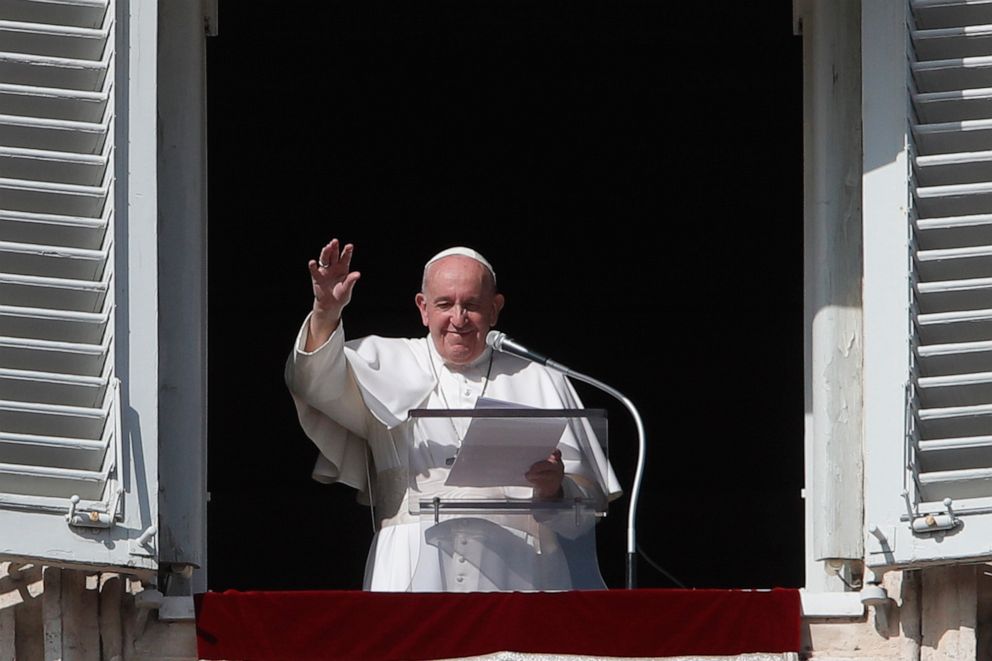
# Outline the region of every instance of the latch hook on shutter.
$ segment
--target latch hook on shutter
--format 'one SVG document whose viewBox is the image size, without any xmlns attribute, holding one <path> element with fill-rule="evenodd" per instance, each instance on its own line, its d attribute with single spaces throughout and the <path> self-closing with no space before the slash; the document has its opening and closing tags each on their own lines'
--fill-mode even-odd
<svg viewBox="0 0 992 661">
<path fill-rule="evenodd" d="M 902 494 L 907 506 L 911 528 L 915 534 L 924 534 L 940 532 L 950 530 L 960 525 L 961 521 L 954 513 L 952 506 L 954 501 L 949 497 L 942 500 L 947 512 L 921 515 L 913 512 L 907 491 L 903 491 Z"/>
<path fill-rule="evenodd" d="M 110 528 L 115 524 L 116 512 L 119 501 L 124 489 L 118 486 L 114 495 L 111 499 L 111 504 L 109 512 L 103 512 L 95 510 L 85 511 L 77 511 L 77 506 L 80 501 L 79 495 L 73 495 L 70 499 L 70 504 L 66 519 L 70 526 L 75 526 L 97 528 Z"/>
</svg>

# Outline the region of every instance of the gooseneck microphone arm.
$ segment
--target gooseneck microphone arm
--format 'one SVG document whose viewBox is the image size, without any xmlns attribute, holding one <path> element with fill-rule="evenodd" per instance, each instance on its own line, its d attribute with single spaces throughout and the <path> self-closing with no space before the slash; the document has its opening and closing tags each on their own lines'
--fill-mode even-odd
<svg viewBox="0 0 992 661">
<path fill-rule="evenodd" d="M 618 390 L 594 378 L 571 369 L 523 346 L 507 337 L 505 333 L 493 330 L 487 334 L 486 342 L 492 349 L 508 353 L 540 364 L 560 372 L 567 376 L 591 385 L 609 394 L 623 403 L 630 413 L 635 423 L 638 435 L 638 455 L 628 514 L 627 531 L 627 545 L 625 579 L 627 589 L 636 588 L 636 560 L 637 556 L 636 533 L 636 515 L 644 468 L 646 449 L 646 437 L 644 427 L 639 413 L 631 400 Z"/>
</svg>

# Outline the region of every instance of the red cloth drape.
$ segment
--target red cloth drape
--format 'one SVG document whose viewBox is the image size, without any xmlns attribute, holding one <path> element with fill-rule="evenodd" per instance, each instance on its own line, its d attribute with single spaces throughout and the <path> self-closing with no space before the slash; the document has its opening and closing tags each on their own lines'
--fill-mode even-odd
<svg viewBox="0 0 992 661">
<path fill-rule="evenodd" d="M 752 652 L 798 652 L 800 647 L 800 598 L 797 590 L 749 591 L 715 590 L 619 590 L 548 593 L 382 593 L 335 591 L 206 593 L 197 596 L 198 652 L 202 659 L 243 659 L 257 661 L 283 659 L 433 659 L 486 654 L 499 651 L 625 656 L 728 655 Z"/>
</svg>

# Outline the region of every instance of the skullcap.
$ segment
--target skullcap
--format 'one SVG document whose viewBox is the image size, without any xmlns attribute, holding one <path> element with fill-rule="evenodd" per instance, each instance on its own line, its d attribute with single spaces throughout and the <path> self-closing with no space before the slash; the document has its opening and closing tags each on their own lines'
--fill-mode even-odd
<svg viewBox="0 0 992 661">
<path fill-rule="evenodd" d="M 456 255 L 470 258 L 482 264 L 490 273 L 495 284 L 496 276 L 493 268 L 487 259 L 478 252 L 470 248 L 459 246 L 441 251 L 428 260 L 424 267 L 425 273 L 431 264 L 445 257 Z"/>
</svg>

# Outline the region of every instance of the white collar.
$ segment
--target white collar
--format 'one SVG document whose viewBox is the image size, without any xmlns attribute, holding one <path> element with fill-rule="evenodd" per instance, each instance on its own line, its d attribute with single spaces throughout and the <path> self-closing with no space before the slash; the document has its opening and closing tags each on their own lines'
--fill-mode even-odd
<svg viewBox="0 0 992 661">
<path fill-rule="evenodd" d="M 446 371 L 463 373 L 467 370 L 471 370 L 486 371 L 493 350 L 487 345 L 482 353 L 475 359 L 469 363 L 464 365 L 449 365 L 439 353 L 436 347 L 432 336 L 428 333 L 426 340 L 429 350 L 431 361 L 435 366 L 439 365 L 444 367 Z"/>
</svg>

